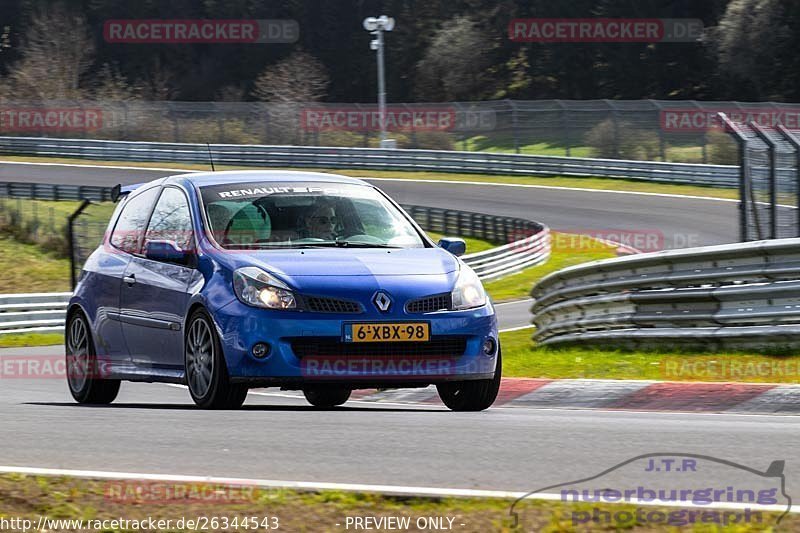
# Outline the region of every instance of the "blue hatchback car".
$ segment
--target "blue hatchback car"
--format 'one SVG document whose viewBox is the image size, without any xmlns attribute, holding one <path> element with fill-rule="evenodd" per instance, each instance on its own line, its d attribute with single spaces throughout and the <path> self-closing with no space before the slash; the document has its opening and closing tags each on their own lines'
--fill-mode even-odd
<svg viewBox="0 0 800 533">
<path fill-rule="evenodd" d="M 66 334 L 68 384 L 77 402 L 100 404 L 114 401 L 122 381 L 181 383 L 187 385 L 194 402 L 203 408 L 230 409 L 241 407 L 250 388 L 267 386 L 302 391 L 312 405 L 325 408 L 344 404 L 354 389 L 419 387 L 435 384 L 444 403 L 454 411 L 484 410 L 494 402 L 500 385 L 501 357 L 495 312 L 476 274 L 457 257 L 465 252 L 463 239 L 443 239 L 437 244 L 387 195 L 363 180 L 321 173 L 274 171 L 233 171 L 170 176 L 123 191 L 103 241 L 86 262 L 68 308 Z"/>
</svg>

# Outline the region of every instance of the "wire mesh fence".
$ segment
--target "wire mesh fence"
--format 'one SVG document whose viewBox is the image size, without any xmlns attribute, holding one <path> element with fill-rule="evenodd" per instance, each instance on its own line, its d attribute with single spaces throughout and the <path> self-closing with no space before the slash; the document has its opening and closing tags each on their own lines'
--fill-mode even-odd
<svg viewBox="0 0 800 533">
<path fill-rule="evenodd" d="M 776 127 L 767 127 L 755 121 L 741 123 L 722 117 L 726 122 L 727 130 L 740 146 L 740 232 L 742 241 L 796 237 L 800 235 L 800 138 L 797 130 L 791 130 L 781 124 Z"/>
<path fill-rule="evenodd" d="M 62 137 L 141 141 L 355 147 L 377 147 L 382 122 L 399 148 L 502 152 L 547 155 L 699 163 L 734 164 L 737 156 L 734 142 L 722 131 L 717 116 L 722 111 L 741 124 L 754 121 L 766 127 L 800 129 L 800 107 L 791 104 L 646 100 L 544 100 L 532 101 L 500 100 L 478 102 L 390 103 L 382 119 L 375 104 L 343 103 L 195 102 L 143 101 L 8 101 L 0 103 L 0 135 Z"/>
</svg>

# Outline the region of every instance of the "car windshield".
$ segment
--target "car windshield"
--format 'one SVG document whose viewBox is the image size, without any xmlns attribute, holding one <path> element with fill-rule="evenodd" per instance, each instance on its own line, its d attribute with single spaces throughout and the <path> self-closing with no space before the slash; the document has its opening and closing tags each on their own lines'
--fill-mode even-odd
<svg viewBox="0 0 800 533">
<path fill-rule="evenodd" d="M 417 248 L 426 246 L 423 238 L 403 213 L 374 188 L 362 185 L 330 183 L 265 182 L 230 184 L 202 187 L 201 193 L 210 230 L 215 241 L 225 249 L 329 247 Z"/>
</svg>

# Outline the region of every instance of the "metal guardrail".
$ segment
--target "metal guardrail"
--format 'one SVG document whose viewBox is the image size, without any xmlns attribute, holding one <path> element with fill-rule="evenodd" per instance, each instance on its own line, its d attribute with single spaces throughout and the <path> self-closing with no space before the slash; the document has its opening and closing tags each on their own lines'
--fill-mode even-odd
<svg viewBox="0 0 800 533">
<path fill-rule="evenodd" d="M 8 294 L 0 295 L 0 334 L 8 333 L 62 331 L 64 327 L 66 309 L 71 293 L 31 293 L 29 294 Z"/>
<path fill-rule="evenodd" d="M 79 158 L 97 160 L 209 164 L 209 149 L 216 164 L 241 166 L 385 170 L 551 176 L 556 175 L 590 177 L 594 176 L 725 187 L 738 187 L 739 168 L 733 166 L 599 159 L 478 152 L 424 150 L 392 150 L 368 148 L 249 145 L 167 143 L 20 137 L 0 137 L 0 154 Z"/>
<path fill-rule="evenodd" d="M 503 242 L 507 244 L 481 252 L 466 255 L 462 257 L 465 263 L 474 269 L 481 279 L 486 280 L 498 278 L 546 261 L 549 257 L 551 237 L 549 228 L 543 224 L 523 219 L 462 211 L 410 205 L 401 205 L 424 230 L 467 237 L 473 237 L 494 242 Z"/>
<path fill-rule="evenodd" d="M 92 201 L 112 201 L 112 187 L 72 185 L 17 182 L 0 182 L 0 197 L 64 201 L 78 201 L 86 199 Z"/>
<path fill-rule="evenodd" d="M 545 277 L 532 289 L 535 338 L 541 344 L 582 344 L 662 347 L 666 345 L 745 348 L 777 348 L 800 345 L 800 238 L 792 238 L 651 253 L 593 262 L 564 269 Z"/>
</svg>

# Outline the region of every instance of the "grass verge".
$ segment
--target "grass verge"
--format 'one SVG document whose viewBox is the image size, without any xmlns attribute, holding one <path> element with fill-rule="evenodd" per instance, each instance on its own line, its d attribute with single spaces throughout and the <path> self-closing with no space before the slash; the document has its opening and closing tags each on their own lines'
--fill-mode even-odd
<svg viewBox="0 0 800 533">
<path fill-rule="evenodd" d="M 0 348 L 25 347 L 37 346 L 60 345 L 64 345 L 64 337 L 62 333 L 56 332 L 49 333 L 45 332 L 39 333 L 22 333 L 4 334 L 0 335 Z"/>
<path fill-rule="evenodd" d="M 304 170 L 320 172 L 328 172 L 362 178 L 425 179 L 441 181 L 465 181 L 565 187 L 570 188 L 584 188 L 598 190 L 613 190 L 631 192 L 641 192 L 684 195 L 730 199 L 738 199 L 738 189 L 721 189 L 703 186 L 670 184 L 618 178 L 552 176 L 552 177 L 505 175 L 464 174 L 429 172 L 416 172 L 334 169 L 313 169 L 291 168 L 291 170 Z M 74 158 L 59 158 L 12 156 L 3 157 L 0 161 L 20 161 L 75 164 L 82 163 L 100 166 L 122 166 L 148 168 L 174 168 L 177 170 L 210 170 L 209 166 L 204 164 L 179 164 L 159 162 L 97 161 Z M 264 167 L 253 167 L 217 165 L 217 170 L 255 169 Z"/>
<path fill-rule="evenodd" d="M 69 291 L 69 261 L 54 254 L 45 251 L 37 245 L 21 243 L 12 238 L 5 235 L 0 236 L 0 293 L 56 292 Z"/>
<path fill-rule="evenodd" d="M 616 257 L 615 247 L 609 246 L 589 237 L 553 232 L 551 255 L 548 261 L 540 265 L 526 269 L 518 273 L 484 283 L 485 288 L 495 302 L 524 298 L 528 297 L 535 282 L 547 275 L 563 268 L 586 262 Z"/>
<path fill-rule="evenodd" d="M 512 500 L 501 499 L 397 497 L 336 491 L 302 492 L 288 490 L 176 483 L 149 483 L 142 481 L 91 480 L 63 477 L 43 477 L 18 474 L 0 474 L 0 518 L 29 519 L 35 525 L 41 516 L 54 520 L 84 520 L 84 528 L 102 520 L 172 520 L 171 526 L 165 523 L 158 530 L 173 532 L 190 530 L 187 526 L 177 527 L 178 519 L 193 520 L 203 517 L 216 517 L 217 531 L 240 531 L 254 528 L 231 527 L 234 518 L 257 517 L 259 523 L 266 517 L 275 517 L 281 531 L 334 531 L 356 529 L 352 522 L 346 527 L 348 517 L 387 517 L 408 518 L 410 527 L 393 528 L 406 531 L 433 530 L 432 523 L 423 521 L 430 518 L 440 518 L 448 529 L 467 532 L 540 531 L 544 532 L 607 531 L 611 529 L 625 529 L 639 532 L 674 531 L 675 527 L 631 520 L 628 524 L 580 523 L 581 519 L 597 509 L 621 516 L 626 511 L 636 516 L 636 507 L 629 505 L 591 504 L 528 500 L 516 507 L 521 527 L 514 528 L 511 512 Z M 742 533 L 763 530 L 765 524 L 774 523 L 779 515 L 763 513 L 761 523 L 737 524 L 734 530 Z M 131 524 L 113 524 L 108 522 L 97 531 L 119 532 L 135 530 Z M 788 515 L 781 524 L 788 531 L 800 526 L 800 516 Z M 77 526 L 54 527 L 50 524 L 49 531 L 78 531 Z M 668 508 L 647 507 L 648 511 L 671 512 Z M 705 524 L 696 531 L 716 531 Z M 265 523 L 276 524 L 271 518 Z M 222 527 L 226 519 L 229 527 Z"/>
<path fill-rule="evenodd" d="M 800 356 L 788 355 L 769 355 L 745 351 L 714 354 L 685 351 L 649 351 L 603 350 L 578 347 L 553 347 L 537 346 L 531 339 L 533 328 L 499 334 L 503 351 L 503 377 L 529 377 L 559 379 L 599 379 L 719 382 L 776 383 L 800 384 Z"/>
<path fill-rule="evenodd" d="M 465 237 L 461 237 L 466 243 L 467 254 L 470 254 L 485 251 L 501 245 L 480 239 L 469 237 Z M 427 234 L 434 242 L 438 242 L 440 238 L 452 235 L 446 235 L 428 231 Z"/>
</svg>

